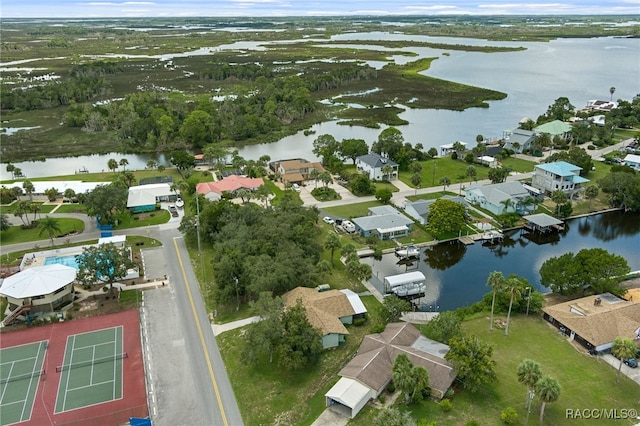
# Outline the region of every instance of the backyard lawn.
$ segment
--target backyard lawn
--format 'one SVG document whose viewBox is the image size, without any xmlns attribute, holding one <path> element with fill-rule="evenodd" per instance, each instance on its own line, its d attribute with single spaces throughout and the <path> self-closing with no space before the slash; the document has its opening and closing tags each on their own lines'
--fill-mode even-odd
<svg viewBox="0 0 640 426">
<path fill-rule="evenodd" d="M 545 411 L 545 424 L 568 424 L 565 414 L 567 409 L 628 409 L 638 407 L 639 385 L 622 375 L 619 384 L 615 384 L 616 370 L 605 362 L 586 354 L 584 349 L 576 349 L 548 323 L 538 316 L 527 317 L 523 315 L 512 317 L 509 336 L 505 336 L 503 330 L 488 331 L 488 312 L 480 317 L 463 323 L 463 328 L 466 333 L 477 337 L 493 346 L 498 380 L 485 386 L 475 394 L 457 388 L 452 400 L 453 409 L 447 413 L 443 412 L 438 405 L 431 401 L 414 404 L 409 407 L 417 421 L 424 418 L 436 422 L 438 426 L 459 425 L 474 420 L 480 425 L 501 425 L 500 412 L 509 406 L 518 411 L 518 424 L 524 424 L 526 415 L 525 406 L 526 387 L 518 382 L 516 372 L 522 359 L 529 358 L 541 364 L 543 374 L 548 374 L 557 379 L 562 387 L 560 398 L 557 402 L 547 404 Z M 634 424 L 633 420 L 571 419 L 571 425 L 617 424 L 622 425 Z M 375 409 L 369 407 L 349 425 L 368 425 L 375 414 Z M 539 424 L 540 401 L 536 398 L 533 403 L 529 424 Z M 403 410 L 406 406 L 401 403 L 396 403 Z"/>
</svg>

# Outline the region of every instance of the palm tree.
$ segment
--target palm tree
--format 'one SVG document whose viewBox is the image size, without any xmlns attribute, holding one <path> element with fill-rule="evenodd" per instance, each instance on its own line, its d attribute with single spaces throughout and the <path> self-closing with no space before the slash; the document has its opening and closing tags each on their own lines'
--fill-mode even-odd
<svg viewBox="0 0 640 426">
<path fill-rule="evenodd" d="M 401 354 L 396 357 L 392 370 L 392 376 L 395 387 L 404 394 L 404 401 L 407 405 L 411 399 L 411 395 L 416 386 L 417 379 L 413 374 L 413 366 L 408 357 L 404 354 Z"/>
<path fill-rule="evenodd" d="M 25 180 L 22 186 L 26 194 L 29 198 L 30 201 L 33 201 L 33 194 L 35 190 L 35 187 L 33 183 L 29 180 Z"/>
<path fill-rule="evenodd" d="M 525 384 L 527 388 L 526 401 L 527 405 L 527 409 L 529 408 L 530 400 L 529 396 L 531 391 L 542 377 L 541 367 L 540 364 L 530 359 L 524 359 L 518 367 L 517 373 L 518 381 L 523 384 Z"/>
<path fill-rule="evenodd" d="M 331 253 L 331 263 L 333 266 L 334 252 L 335 250 L 341 248 L 342 246 L 339 236 L 335 233 L 330 233 L 327 237 L 327 238 L 324 245 L 325 249 L 329 249 Z"/>
<path fill-rule="evenodd" d="M 381 170 L 383 174 L 387 176 L 387 180 L 391 181 L 391 174 L 393 171 L 393 167 L 388 164 L 385 164 L 382 168 Z"/>
<path fill-rule="evenodd" d="M 38 223 L 39 230 L 39 235 L 46 234 L 50 239 L 51 246 L 55 245 L 54 244 L 53 238 L 59 233 L 61 232 L 61 229 L 57 219 L 49 216 L 45 216 L 45 218 L 41 219 Z"/>
<path fill-rule="evenodd" d="M 448 177 L 444 176 L 440 179 L 440 184 L 444 185 L 443 186 L 443 193 L 447 192 L 446 191 L 446 187 L 450 185 L 451 184 L 451 180 Z"/>
<path fill-rule="evenodd" d="M 616 88 L 612 86 L 612 88 L 611 86 L 609 90 L 610 92 L 610 101 L 612 101 L 613 94 L 615 93 L 616 89 Z"/>
<path fill-rule="evenodd" d="M 548 403 L 554 402 L 558 400 L 561 392 L 561 387 L 556 379 L 550 376 L 546 375 L 539 380 L 536 385 L 536 391 L 542 403 L 541 408 L 539 420 L 541 424 L 543 422 L 545 406 Z"/>
<path fill-rule="evenodd" d="M 472 180 L 477 177 L 477 169 L 473 166 L 468 166 L 465 173 L 467 175 L 465 176 L 469 178 L 469 184 L 471 185 Z"/>
<path fill-rule="evenodd" d="M 108 168 L 115 173 L 115 170 L 118 168 L 118 164 L 117 160 L 113 159 L 109 159 L 108 162 Z"/>
<path fill-rule="evenodd" d="M 427 370 L 423 367 L 419 366 L 414 366 L 412 369 L 412 373 L 414 377 L 415 382 L 415 386 L 413 392 L 411 396 L 411 400 L 415 400 L 415 396 L 416 392 L 421 391 L 429 387 L 429 374 Z"/>
<path fill-rule="evenodd" d="M 510 316 L 514 299 L 517 294 L 518 298 L 521 295 L 520 290 L 520 280 L 516 277 L 509 277 L 505 283 L 505 290 L 510 293 L 510 301 L 507 318 L 505 329 L 505 336 L 509 336 L 508 335 L 510 320 Z"/>
<path fill-rule="evenodd" d="M 324 282 L 324 277 L 326 272 L 327 272 L 331 269 L 331 265 L 326 259 L 322 259 L 316 264 L 316 268 L 321 275 L 321 282 Z"/>
<path fill-rule="evenodd" d="M 317 182 L 320 175 L 320 173 L 316 168 L 312 168 L 309 174 L 309 178 L 314 179 L 315 186 L 317 187 Z"/>
<path fill-rule="evenodd" d="M 502 273 L 498 271 L 492 271 L 489 276 L 486 285 L 492 287 L 492 299 L 491 310 L 490 323 L 489 330 L 492 331 L 494 322 L 494 312 L 496 293 L 499 291 L 501 291 L 505 281 L 504 277 Z"/>
<path fill-rule="evenodd" d="M 126 169 L 126 165 L 130 164 L 126 158 L 122 158 L 119 162 L 119 165 L 123 167 L 123 171 L 127 170 Z"/>
<path fill-rule="evenodd" d="M 349 243 L 348 243 L 343 246 L 341 251 L 343 257 L 347 258 L 352 254 L 356 254 L 356 248 L 353 244 Z"/>
<path fill-rule="evenodd" d="M 8 163 L 6 167 L 6 171 L 9 173 L 11 173 L 13 179 L 15 176 L 15 174 L 14 173 L 16 168 L 13 164 L 9 163 Z"/>
<path fill-rule="evenodd" d="M 566 193 L 562 190 L 555 190 L 551 195 L 551 199 L 556 205 L 556 216 L 559 216 L 559 206 L 562 204 L 566 203 L 568 198 Z"/>
<path fill-rule="evenodd" d="M 635 354 L 637 349 L 633 341 L 627 338 L 617 337 L 614 341 L 612 347 L 612 354 L 620 360 L 619 365 L 618 371 L 616 377 L 616 384 L 618 383 L 622 365 L 624 359 L 632 358 Z"/>
<path fill-rule="evenodd" d="M 500 202 L 504 207 L 503 213 L 508 213 L 508 209 L 514 204 L 512 199 L 511 198 L 507 198 Z"/>
</svg>

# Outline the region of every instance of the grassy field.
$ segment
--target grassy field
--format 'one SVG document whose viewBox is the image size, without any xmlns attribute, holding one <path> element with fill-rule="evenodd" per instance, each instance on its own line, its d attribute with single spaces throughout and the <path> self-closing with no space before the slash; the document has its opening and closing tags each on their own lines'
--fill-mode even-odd
<svg viewBox="0 0 640 426">
<path fill-rule="evenodd" d="M 47 239 L 48 237 L 46 233 L 39 233 L 41 232 L 39 228 L 22 229 L 20 226 L 11 226 L 7 231 L 0 231 L 0 238 L 3 245 Z M 57 238 L 62 238 L 71 233 L 78 233 L 84 231 L 84 223 L 82 220 L 69 218 L 57 218 L 60 231 L 54 239 L 54 243 Z"/>
<path fill-rule="evenodd" d="M 264 358 L 255 366 L 247 366 L 241 362 L 242 329 L 230 331 L 218 336 L 217 340 L 242 414 L 244 423 L 248 425 L 279 424 L 310 425 L 325 408 L 324 394 L 334 385 L 338 378 L 337 373 L 344 364 L 356 351 L 365 335 L 371 333 L 371 327 L 375 320 L 375 307 L 378 303 L 373 296 L 365 296 L 361 299 L 369 311 L 369 320 L 362 326 L 347 326 L 349 333 L 345 344 L 335 349 L 325 351 L 316 365 L 301 371 L 288 371 Z"/>
<path fill-rule="evenodd" d="M 546 404 L 544 424 L 553 425 L 570 424 L 581 425 L 634 424 L 633 420 L 566 420 L 565 409 L 614 408 L 618 409 L 638 407 L 639 385 L 622 375 L 619 385 L 615 384 L 616 370 L 608 364 L 584 353 L 584 349 L 576 349 L 543 319 L 537 316 L 517 316 L 512 318 L 509 337 L 505 336 L 503 330 L 488 331 L 488 317 L 483 316 L 463 323 L 464 331 L 493 346 L 498 380 L 484 387 L 476 394 L 458 389 L 452 399 L 453 409 L 445 414 L 432 400 L 410 405 L 411 412 L 416 420 L 425 419 L 436 422 L 438 426 L 461 425 L 474 419 L 478 425 L 500 425 L 500 412 L 510 406 L 518 411 L 518 424 L 524 424 L 526 415 L 525 406 L 526 387 L 517 381 L 516 368 L 523 359 L 529 358 L 541 363 L 543 374 L 548 374 L 557 379 L 562 387 L 560 399 L 554 403 Z M 377 411 L 369 406 L 350 425 L 369 425 Z M 535 398 L 530 416 L 530 424 L 537 424 L 540 407 L 539 400 Z M 405 409 L 404 403 L 398 407 Z"/>
</svg>

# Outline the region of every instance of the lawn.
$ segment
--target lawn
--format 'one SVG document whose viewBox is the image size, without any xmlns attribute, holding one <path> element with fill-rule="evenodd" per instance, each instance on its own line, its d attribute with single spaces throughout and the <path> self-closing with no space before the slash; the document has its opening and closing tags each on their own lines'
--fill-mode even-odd
<svg viewBox="0 0 640 426">
<path fill-rule="evenodd" d="M 415 420 L 426 418 L 439 426 L 458 425 L 474 420 L 480 425 L 500 425 L 500 412 L 510 406 L 518 411 L 518 424 L 524 424 L 526 415 L 525 406 L 526 387 L 517 381 L 516 371 L 519 364 L 525 357 L 541 363 L 543 374 L 550 375 L 558 380 L 562 388 L 560 399 L 556 402 L 548 404 L 545 410 L 545 424 L 567 424 L 565 409 L 620 409 L 637 407 L 639 391 L 638 384 L 622 375 L 619 386 L 615 384 L 616 370 L 605 362 L 585 354 L 584 349 L 577 350 L 549 324 L 537 315 L 528 317 L 521 315 L 512 318 L 509 337 L 505 336 L 503 330 L 488 331 L 488 317 L 483 316 L 463 323 L 465 333 L 476 336 L 493 346 L 498 379 L 474 394 L 464 390 L 457 389 L 452 399 L 453 409 L 448 413 L 443 413 L 433 401 L 410 405 Z M 635 424 L 630 420 L 577 420 L 571 420 L 571 425 Z M 368 425 L 373 415 L 371 407 L 350 424 L 355 425 Z M 540 408 L 539 400 L 535 398 L 530 417 L 530 424 L 537 424 Z"/>
<path fill-rule="evenodd" d="M 272 424 L 284 424 L 309 425 L 320 415 L 325 408 L 324 394 L 334 385 L 338 378 L 337 374 L 346 361 L 355 353 L 365 335 L 370 333 L 375 320 L 377 302 L 373 296 L 365 296 L 361 298 L 369 311 L 367 322 L 362 326 L 347 325 L 349 334 L 344 345 L 331 350 L 324 351 L 319 361 L 315 366 L 299 371 L 289 371 L 277 365 L 276 360 L 269 364 L 267 356 L 256 365 L 249 366 L 242 363 L 241 347 L 242 329 L 235 330 L 221 334 L 217 339 L 245 424 L 249 425 Z"/>
<path fill-rule="evenodd" d="M 378 207 L 382 205 L 382 203 L 376 200 L 377 201 L 371 201 L 359 203 L 345 205 L 332 207 L 323 208 L 323 210 L 332 215 L 339 218 L 351 218 L 365 216 L 368 214 L 368 209 L 372 207 Z"/>
<path fill-rule="evenodd" d="M 39 227 L 24 229 L 20 226 L 11 226 L 8 230 L 0 232 L 0 238 L 3 245 L 43 240 L 49 238 L 47 234 L 43 232 L 41 235 Z M 84 229 L 84 223 L 82 220 L 69 218 L 56 218 L 61 231 L 54 237 L 54 244 L 57 238 L 63 238 L 69 234 L 82 232 Z"/>
</svg>

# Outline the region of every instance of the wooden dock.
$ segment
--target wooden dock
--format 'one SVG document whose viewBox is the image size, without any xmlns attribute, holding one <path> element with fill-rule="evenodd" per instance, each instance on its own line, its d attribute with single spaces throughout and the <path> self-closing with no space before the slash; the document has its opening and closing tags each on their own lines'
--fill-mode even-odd
<svg viewBox="0 0 640 426">
<path fill-rule="evenodd" d="M 469 245 L 474 244 L 474 240 L 472 237 L 466 236 L 462 236 L 464 237 L 459 237 L 459 241 L 466 245 Z"/>
</svg>

